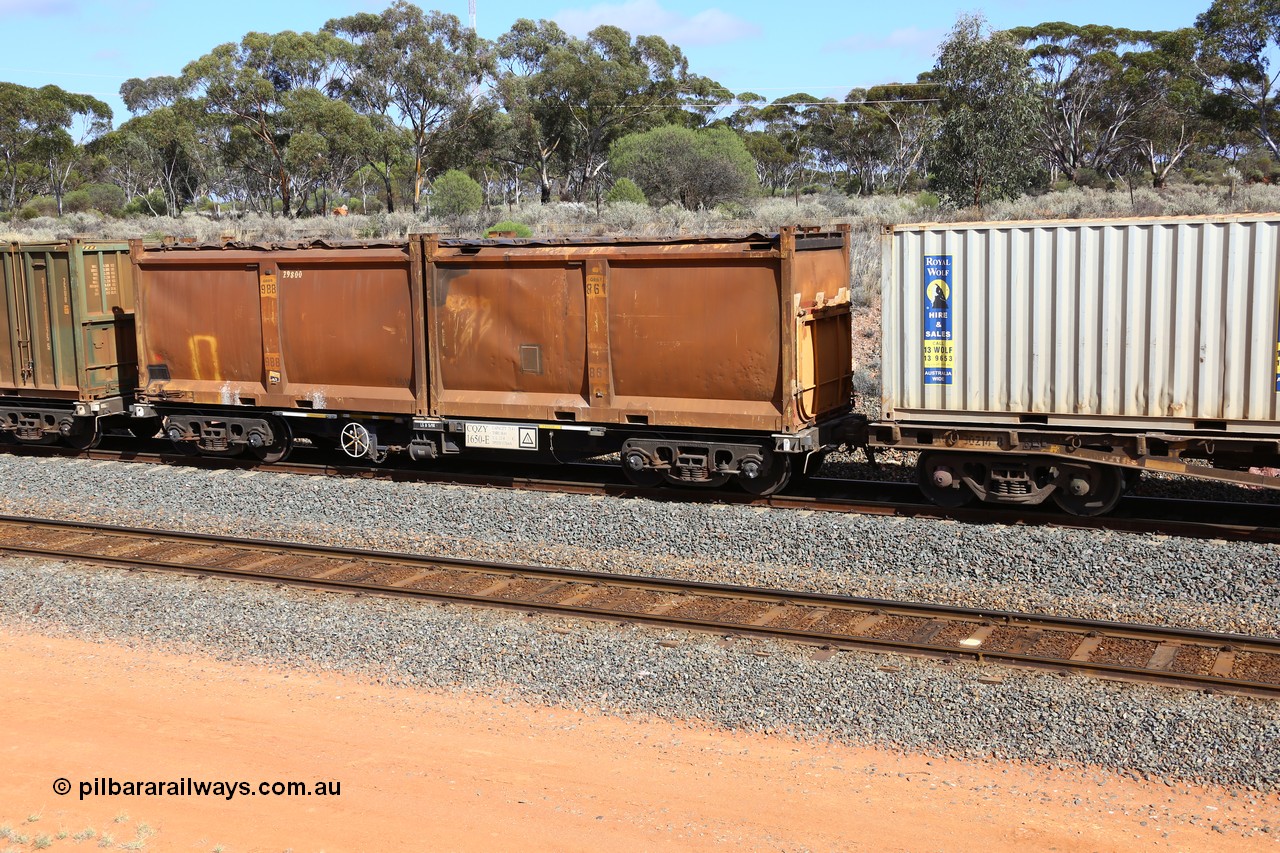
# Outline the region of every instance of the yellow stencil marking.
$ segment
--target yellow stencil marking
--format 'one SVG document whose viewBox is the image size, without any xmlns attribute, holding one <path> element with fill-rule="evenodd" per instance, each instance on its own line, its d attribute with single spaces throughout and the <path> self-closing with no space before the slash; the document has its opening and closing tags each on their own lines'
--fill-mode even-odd
<svg viewBox="0 0 1280 853">
<path fill-rule="evenodd" d="M 192 368 L 195 380 L 203 380 L 208 379 L 215 380 L 221 378 L 221 373 L 218 354 L 218 343 L 216 337 L 209 335 L 194 335 L 189 340 L 189 346 Z M 210 369 L 207 378 L 202 366 L 207 363 Z"/>
</svg>

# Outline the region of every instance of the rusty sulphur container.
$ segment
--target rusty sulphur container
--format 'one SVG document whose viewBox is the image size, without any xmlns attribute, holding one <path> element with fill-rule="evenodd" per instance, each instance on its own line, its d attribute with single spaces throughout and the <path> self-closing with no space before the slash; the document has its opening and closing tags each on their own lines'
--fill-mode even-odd
<svg viewBox="0 0 1280 853">
<path fill-rule="evenodd" d="M 851 383 L 849 276 L 849 233 L 847 227 L 831 232 L 783 230 L 778 234 L 676 239 L 453 241 L 424 240 L 432 414 L 437 416 L 793 433 L 849 406 Z"/>
<path fill-rule="evenodd" d="M 883 232 L 883 411 L 885 420 L 902 422 L 1031 424 L 1110 429 L 1212 430 L 1247 433 L 1280 433 L 1280 326 L 1280 214 L 1230 216 L 898 225 Z"/>
<path fill-rule="evenodd" d="M 134 326 L 135 293 L 128 244 L 74 239 L 63 242 L 35 244 L 10 244 L 3 254 L 3 287 L 0 291 L 0 316 L 5 320 L 0 332 L 0 397 L 92 403 L 94 414 L 122 411 L 121 397 L 133 392 L 137 377 Z"/>
<path fill-rule="evenodd" d="M 288 410 L 348 410 L 413 414 L 420 392 L 425 398 L 420 280 L 410 244 L 305 243 L 149 246 L 136 241 L 132 245 L 139 295 L 138 339 L 145 379 L 144 399 L 156 403 L 255 407 Z"/>
</svg>

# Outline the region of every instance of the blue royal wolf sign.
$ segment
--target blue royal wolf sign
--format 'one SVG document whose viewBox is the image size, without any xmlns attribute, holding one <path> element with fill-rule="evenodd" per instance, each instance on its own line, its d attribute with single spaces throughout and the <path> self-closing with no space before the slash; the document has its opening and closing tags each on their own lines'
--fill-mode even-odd
<svg viewBox="0 0 1280 853">
<path fill-rule="evenodd" d="M 924 282 L 923 367 L 925 384 L 951 385 L 953 381 L 954 347 L 952 324 L 952 310 L 955 294 L 952 272 L 952 255 L 925 255 L 924 260 Z"/>
</svg>

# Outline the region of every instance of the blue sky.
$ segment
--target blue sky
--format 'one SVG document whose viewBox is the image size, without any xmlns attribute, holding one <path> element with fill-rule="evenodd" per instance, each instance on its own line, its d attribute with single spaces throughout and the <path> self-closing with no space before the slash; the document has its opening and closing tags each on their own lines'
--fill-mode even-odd
<svg viewBox="0 0 1280 853">
<path fill-rule="evenodd" d="M 820 97 L 842 97 L 852 88 L 897 81 L 909 82 L 933 65 L 936 46 L 961 13 L 982 12 L 997 29 L 1060 20 L 1144 29 L 1172 29 L 1191 25 L 1211 0 L 1164 0 L 1158 3 L 1091 0 L 1054 4 L 1014 0 L 916 0 L 910 3 L 846 1 L 842 4 L 748 0 L 679 3 L 674 0 L 619 0 L 601 3 L 566 0 L 477 0 L 477 29 L 483 37 L 497 38 L 519 17 L 550 18 L 572 33 L 582 34 L 600 23 L 612 23 L 630 32 L 659 34 L 684 49 L 692 71 L 715 79 L 734 92 L 754 91 L 770 99 L 801 91 Z M 179 73 L 183 65 L 223 42 L 238 41 L 247 31 L 316 30 L 331 18 L 363 10 L 381 11 L 391 0 L 312 0 L 298 3 L 269 0 L 215 0 L 211 2 L 153 0 L 0 0 L 0 26 L 5 46 L 0 58 L 0 79 L 33 87 L 53 83 L 71 91 L 95 94 L 113 107 L 117 124 L 129 117 L 116 93 L 127 78 Z M 467 0 L 441 0 L 425 5 L 468 19 Z"/>
</svg>

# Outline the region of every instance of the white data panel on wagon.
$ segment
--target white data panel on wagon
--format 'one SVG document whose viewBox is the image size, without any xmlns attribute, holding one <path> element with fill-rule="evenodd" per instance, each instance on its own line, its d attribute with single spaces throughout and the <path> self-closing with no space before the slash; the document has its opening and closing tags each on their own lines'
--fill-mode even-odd
<svg viewBox="0 0 1280 853">
<path fill-rule="evenodd" d="M 537 427 L 533 425 L 501 424 L 491 423 L 474 423 L 468 422 L 465 426 L 466 445 L 471 448 L 482 448 L 537 451 L 538 447 Z"/>
</svg>

